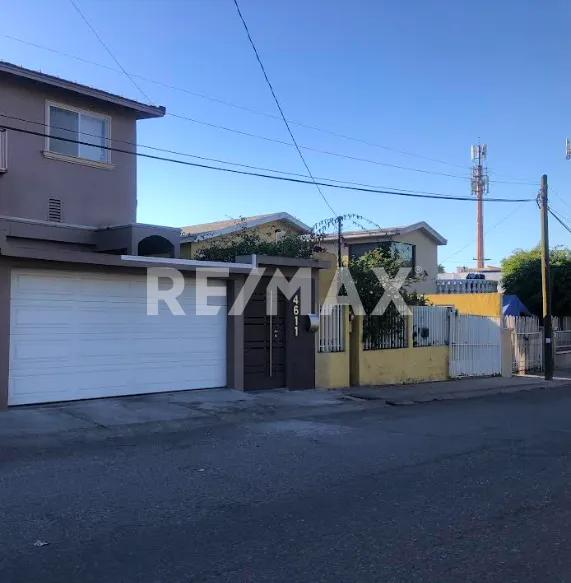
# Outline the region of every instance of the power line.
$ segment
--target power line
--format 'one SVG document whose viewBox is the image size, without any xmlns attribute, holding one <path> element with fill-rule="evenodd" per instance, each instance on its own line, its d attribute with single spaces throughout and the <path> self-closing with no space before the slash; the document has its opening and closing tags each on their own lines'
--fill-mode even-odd
<svg viewBox="0 0 571 583">
<path fill-rule="evenodd" d="M 557 221 L 560 225 L 570 233 L 571 233 L 571 226 L 567 225 L 550 207 L 548 207 L 548 211 Z"/>
<path fill-rule="evenodd" d="M 518 212 L 522 209 L 525 203 L 521 203 L 515 208 L 511 210 L 508 214 L 492 225 L 492 226 L 485 230 L 485 235 L 487 235 L 499 226 Z M 471 239 L 468 243 L 442 260 L 443 263 L 454 257 L 466 249 L 474 243 L 476 239 Z"/>
<path fill-rule="evenodd" d="M 221 167 L 169 158 L 141 152 L 131 151 L 109 146 L 97 145 L 98 148 L 108 151 L 187 166 L 212 170 L 235 174 L 262 178 L 299 184 L 314 185 L 316 183 L 320 186 L 345 190 L 377 194 L 430 199 L 474 202 L 473 197 L 449 195 L 433 195 L 381 189 L 375 189 L 324 182 L 320 182 L 254 172 Z M 51 137 L 46 133 L 0 124 L 0 128 L 35 136 L 46 138 Z M 524 199 L 506 198 L 488 198 L 488 202 L 514 203 L 521 202 L 535 202 L 535 198 Z M 56 140 L 93 147 L 94 143 L 57 136 Z"/>
<path fill-rule="evenodd" d="M 465 180 L 470 180 L 470 176 L 466 176 L 411 167 L 354 156 L 347 154 L 300 145 L 302 149 L 334 157 L 408 171 Z M 295 125 L 328 134 L 337 137 L 390 151 L 404 155 L 461 168 L 468 168 L 468 166 L 448 162 L 380 144 L 324 128 L 288 119 L 289 125 Z M 182 92 L 227 106 L 274 119 L 281 119 L 281 117 L 248 107 L 236 104 L 220 98 L 211 96 L 174 85 L 152 79 L 138 74 L 128 73 L 129 78 L 133 83 L 133 77 L 164 87 Z M 290 147 L 295 147 L 290 142 L 202 120 L 182 114 L 167 112 L 167 116 L 188 121 L 197 124 L 252 138 L 284 145 Z M 90 60 L 6 34 L 0 34 L 1 37 L 67 57 L 88 64 L 101 67 L 116 72 L 123 72 L 107 65 Z M 498 184 L 531 185 L 535 186 L 535 183 L 522 181 L 496 180 L 489 181 Z M 143 92 L 147 100 L 152 103 L 150 97 Z M 137 90 L 141 91 L 139 85 Z"/>
<path fill-rule="evenodd" d="M 148 95 L 125 69 L 108 46 L 103 40 L 102 38 L 91 24 L 79 7 L 75 0 L 68 0 L 84 22 L 91 31 L 108 54 L 113 60 L 122 72 L 129 80 L 133 85 L 145 98 L 149 103 L 153 103 L 153 102 Z"/>
<path fill-rule="evenodd" d="M 307 162 L 298 144 L 284 113 L 275 91 L 269 78 L 243 15 L 241 11 L 237 0 L 234 0 L 235 7 L 246 33 L 258 63 L 275 102 L 277 108 L 301 160 L 327 207 L 330 209 L 334 216 L 338 215 L 315 180 Z"/>
<path fill-rule="evenodd" d="M 137 148 L 142 148 L 165 153 L 233 166 L 241 167 L 256 170 L 299 177 L 306 177 L 307 175 L 288 171 L 236 162 L 218 158 L 213 158 L 187 152 L 143 144 L 121 139 L 113 138 L 111 142 L 128 145 Z M 423 194 L 432 194 L 446 196 L 445 194 L 431 191 L 425 191 L 414 189 L 405 189 L 391 186 L 375 185 L 346 180 L 337 179 L 326 177 L 314 177 L 318 180 L 342 184 L 367 187 L 373 189 L 383 189 L 406 192 L 411 192 Z M 44 122 L 36 121 L 0 112 L 0 117 L 14 121 L 41 126 L 47 128 L 64 131 L 70 133 L 72 131 L 67 128 L 51 125 Z M 107 136 L 99 134 L 94 134 L 86 132 L 81 132 L 83 136 L 93 137 L 99 140 L 103 139 L 106 140 Z"/>
<path fill-rule="evenodd" d="M 301 149 L 335 157 L 371 164 L 420 173 L 443 176 L 465 180 L 470 180 L 470 176 L 465 176 L 404 166 L 350 155 L 328 150 L 321 149 L 303 145 L 298 145 Z M 220 130 L 279 144 L 285 145 L 289 147 L 295 147 L 287 141 L 260 135 L 230 127 L 200 120 L 184 115 L 167 112 L 167 116 L 173 117 Z"/>
<path fill-rule="evenodd" d="M 373 141 L 364 139 L 299 121 L 288 119 L 289 125 L 294 125 L 340 138 L 403 155 L 437 163 L 465 169 L 470 168 L 466 165 L 454 163 L 377 143 Z M 206 100 L 226 106 L 269 118 L 282 120 L 280 116 L 251 107 L 234 103 L 225 99 L 200 92 L 133 73 L 129 73 L 130 76 L 160 86 L 173 90 L 178 91 Z M 111 71 L 123 73 L 113 67 L 50 47 L 29 41 L 7 34 L 0 34 L 1 37 L 26 45 L 87 64 L 104 68 Z"/>
<path fill-rule="evenodd" d="M 469 181 L 471 176 L 455 174 L 400 165 L 351 155 L 330 150 L 326 150 L 299 144 L 300 149 L 334 157 L 386 167 L 423 174 L 441 176 Z M 249 137 L 280 144 L 290 147 L 294 145 L 286 141 L 257 134 L 222 125 L 204 121 L 185 115 L 166 112 L 167 116 L 189 121 L 197 124 Z M 524 183 L 517 182 L 489 180 L 494 183 L 511 184 L 523 185 Z M 526 184 L 532 185 L 531 182 Z"/>
</svg>

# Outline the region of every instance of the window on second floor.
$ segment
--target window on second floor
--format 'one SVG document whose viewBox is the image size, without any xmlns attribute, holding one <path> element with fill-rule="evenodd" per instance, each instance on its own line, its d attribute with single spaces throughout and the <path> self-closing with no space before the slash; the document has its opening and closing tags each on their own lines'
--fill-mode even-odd
<svg viewBox="0 0 571 583">
<path fill-rule="evenodd" d="M 373 250 L 379 248 L 389 251 L 400 267 L 409 267 L 414 269 L 416 266 L 416 247 L 412 244 L 395 241 L 384 241 L 380 242 L 354 244 L 350 246 L 350 256 L 354 258 L 358 258 Z"/>
<path fill-rule="evenodd" d="M 110 162 L 110 151 L 103 148 L 109 144 L 110 130 L 110 117 L 99 115 L 94 113 L 52 104 L 47 104 L 49 133 L 48 144 L 48 150 L 53 153 L 62 155 L 106 164 Z M 60 139 L 74 140 L 82 143 L 76 143 Z"/>
</svg>

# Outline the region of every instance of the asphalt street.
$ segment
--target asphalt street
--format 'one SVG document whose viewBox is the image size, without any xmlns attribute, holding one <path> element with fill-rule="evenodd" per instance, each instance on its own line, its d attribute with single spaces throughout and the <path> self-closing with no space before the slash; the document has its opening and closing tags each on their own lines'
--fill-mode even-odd
<svg viewBox="0 0 571 583">
<path fill-rule="evenodd" d="M 277 420 L 263 418 L 194 429 L 168 429 L 111 434 L 102 439 L 66 439 L 45 447 L 0 448 L 0 579 L 1 583 L 122 582 L 270 582 L 369 581 L 380 582 L 515 581 L 571 581 L 571 386 L 468 400 L 436 402 Z"/>
</svg>

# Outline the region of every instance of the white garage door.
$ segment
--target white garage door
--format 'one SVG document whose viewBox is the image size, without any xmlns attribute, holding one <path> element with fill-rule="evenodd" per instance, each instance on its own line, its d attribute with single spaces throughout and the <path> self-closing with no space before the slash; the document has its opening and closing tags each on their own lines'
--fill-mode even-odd
<svg viewBox="0 0 571 583">
<path fill-rule="evenodd" d="M 173 316 L 164 302 L 160 302 L 159 316 L 146 316 L 146 276 L 84 273 L 41 270 L 14 270 L 12 276 L 11 308 L 9 405 L 202 388 L 226 386 L 226 310 L 222 307 L 217 315 L 197 316 L 195 305 L 196 291 L 192 280 L 187 280 L 186 291 L 178 298 L 187 316 Z M 225 306 L 226 297 L 210 298 L 209 302 Z"/>
</svg>

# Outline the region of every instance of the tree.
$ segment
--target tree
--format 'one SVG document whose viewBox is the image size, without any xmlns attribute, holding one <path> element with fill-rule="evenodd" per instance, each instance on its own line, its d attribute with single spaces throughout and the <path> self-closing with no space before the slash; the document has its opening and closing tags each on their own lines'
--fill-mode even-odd
<svg viewBox="0 0 571 583">
<path fill-rule="evenodd" d="M 319 245 L 322 237 L 313 233 L 303 234 L 286 232 L 278 240 L 272 240 L 270 236 L 276 229 L 270 226 L 266 238 L 257 230 L 247 228 L 246 223 L 242 218 L 242 225 L 239 231 L 233 236 L 216 239 L 209 245 L 198 250 L 196 254 L 196 260 L 230 262 L 235 261 L 236 256 L 253 254 L 301 258 L 310 258 L 316 250 L 320 250 Z"/>
<path fill-rule="evenodd" d="M 532 313 L 541 316 L 542 312 L 541 250 L 539 246 L 529 250 L 519 249 L 502 261 L 503 285 L 506 294 L 516 294 Z M 552 314 L 559 316 L 571 315 L 571 249 L 563 247 L 557 247 L 550 251 L 551 268 Z"/>
<path fill-rule="evenodd" d="M 372 269 L 376 267 L 383 267 L 389 277 L 394 278 L 402 266 L 402 262 L 397 250 L 385 247 L 379 247 L 357 258 L 350 258 L 349 269 L 360 297 L 364 309 L 367 314 L 371 313 L 384 293 L 384 288 Z M 400 347 L 402 339 L 406 334 L 406 323 L 402 315 L 398 313 L 395 306 L 392 302 L 383 315 L 365 317 L 363 323 L 363 341 L 375 347 L 393 343 L 397 343 Z M 416 292 L 410 292 L 406 288 L 421 278 L 412 272 L 408 277 L 404 286 L 400 291 L 407 305 L 426 305 L 426 299 Z"/>
<path fill-rule="evenodd" d="M 438 264 L 438 273 L 441 274 L 445 273 L 446 271 L 445 266 L 441 264 Z"/>
</svg>

